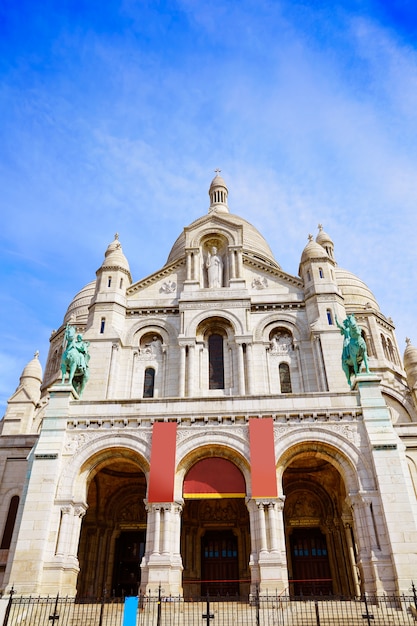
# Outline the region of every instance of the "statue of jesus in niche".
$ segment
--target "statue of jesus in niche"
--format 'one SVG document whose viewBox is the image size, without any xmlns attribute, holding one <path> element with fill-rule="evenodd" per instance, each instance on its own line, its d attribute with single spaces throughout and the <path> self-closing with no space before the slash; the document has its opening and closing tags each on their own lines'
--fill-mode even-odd
<svg viewBox="0 0 417 626">
<path fill-rule="evenodd" d="M 206 265 L 208 277 L 208 288 L 219 288 L 223 286 L 223 262 L 221 257 L 218 253 L 217 249 L 214 245 L 207 255 L 206 261 Z"/>
</svg>

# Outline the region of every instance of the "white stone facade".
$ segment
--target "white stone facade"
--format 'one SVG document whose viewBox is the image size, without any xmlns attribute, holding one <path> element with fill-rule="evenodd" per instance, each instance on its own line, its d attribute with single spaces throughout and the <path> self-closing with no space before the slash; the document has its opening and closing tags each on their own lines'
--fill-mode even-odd
<svg viewBox="0 0 417 626">
<path fill-rule="evenodd" d="M 225 182 L 218 174 L 211 183 L 209 212 L 186 228 L 176 241 L 162 270 L 134 283 L 117 236 L 109 246 L 95 280 L 80 291 L 69 306 L 64 322 L 53 334 L 43 383 L 37 356 L 26 367 L 0 426 L 0 590 L 14 589 L 20 594 L 54 593 L 98 596 L 103 593 L 119 595 L 154 590 L 161 584 L 165 594 L 193 595 L 213 590 L 247 594 L 259 586 L 260 592 L 310 593 L 314 591 L 349 594 L 408 592 L 417 567 L 417 410 L 417 355 L 410 343 L 401 361 L 391 319 L 384 317 L 371 291 L 356 277 L 336 265 L 333 242 L 321 227 L 302 252 L 298 277 L 285 274 L 261 234 L 245 220 L 229 212 Z M 81 397 L 60 378 L 63 334 L 69 322 L 89 345 L 89 380 Z M 343 340 L 338 325 L 354 313 L 367 345 L 370 372 L 357 375 L 349 388 L 341 364 Z M 274 454 L 273 474 L 276 490 L 255 485 L 254 448 L 249 434 L 251 420 L 266 420 L 271 426 Z M 166 481 L 153 434 L 157 423 L 176 424 L 172 494 L 168 501 L 149 498 L 149 481 Z M 190 471 L 205 459 L 211 463 L 196 488 Z M 216 477 L 220 467 L 226 468 L 224 476 Z"/>
</svg>

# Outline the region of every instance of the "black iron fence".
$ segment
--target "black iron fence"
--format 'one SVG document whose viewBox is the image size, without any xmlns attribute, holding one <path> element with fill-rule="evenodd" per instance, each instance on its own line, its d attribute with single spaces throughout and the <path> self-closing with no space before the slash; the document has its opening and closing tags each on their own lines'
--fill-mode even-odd
<svg viewBox="0 0 417 626">
<path fill-rule="evenodd" d="M 353 599 L 320 596 L 316 597 L 299 597 L 279 595 L 256 595 L 244 598 L 225 596 L 199 598 L 165 597 L 160 593 L 155 595 L 139 596 L 135 623 L 128 626 L 322 626 L 406 626 L 417 623 L 417 600 L 415 594 L 399 596 L 366 597 Z M 12 595 L 8 600 L 2 626 L 122 626 L 124 622 L 124 599 L 83 600 L 65 597 L 19 597 Z"/>
</svg>

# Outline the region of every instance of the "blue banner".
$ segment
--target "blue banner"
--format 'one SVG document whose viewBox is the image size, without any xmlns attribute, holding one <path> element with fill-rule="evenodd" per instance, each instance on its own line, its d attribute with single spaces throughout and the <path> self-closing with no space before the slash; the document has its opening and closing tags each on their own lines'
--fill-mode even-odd
<svg viewBox="0 0 417 626">
<path fill-rule="evenodd" d="M 138 596 L 132 597 L 126 597 L 125 600 L 124 607 L 123 626 L 136 626 L 136 622 L 138 605 Z"/>
</svg>

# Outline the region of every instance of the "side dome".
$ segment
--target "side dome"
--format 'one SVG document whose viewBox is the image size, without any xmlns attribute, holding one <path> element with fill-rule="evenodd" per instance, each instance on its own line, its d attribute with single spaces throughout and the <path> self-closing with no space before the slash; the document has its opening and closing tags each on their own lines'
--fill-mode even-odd
<svg viewBox="0 0 417 626">
<path fill-rule="evenodd" d="M 21 375 L 20 381 L 23 382 L 23 379 L 34 379 L 40 383 L 42 380 L 42 367 L 39 360 L 39 352 L 36 352 L 33 359 L 25 366 Z"/>
<path fill-rule="evenodd" d="M 75 318 L 77 324 L 82 325 L 87 323 L 88 314 L 88 310 L 95 292 L 96 281 L 94 280 L 86 285 L 83 289 L 78 292 L 73 299 L 68 308 L 64 318 L 64 325 L 68 323 Z"/>
<path fill-rule="evenodd" d="M 412 390 L 416 384 L 417 380 L 417 348 L 411 344 L 411 341 L 408 337 L 406 340 L 407 345 L 404 354 L 403 360 L 408 382 Z"/>
<path fill-rule="evenodd" d="M 247 221 L 239 216 L 230 213 L 226 214 L 222 214 L 222 220 L 226 221 L 235 226 L 241 226 L 243 230 L 243 252 L 247 253 L 251 256 L 269 264 L 274 267 L 280 269 L 279 265 L 275 259 L 271 249 L 265 239 L 255 227 Z M 183 231 L 176 240 L 171 250 L 167 260 L 166 265 L 185 257 L 185 233 Z M 201 217 L 190 224 L 187 228 L 188 230 L 198 226 L 205 221 L 209 221 L 212 215 Z"/>
<path fill-rule="evenodd" d="M 113 269 L 115 268 L 124 270 L 128 275 L 131 281 L 130 269 L 129 264 L 126 257 L 123 252 L 118 233 L 116 233 L 114 241 L 110 243 L 105 253 L 105 258 L 102 264 L 101 269 Z"/>
<path fill-rule="evenodd" d="M 373 308 L 380 312 L 380 308 L 374 295 L 366 284 L 355 275 L 347 270 L 337 267 L 335 269 L 336 280 L 345 300 L 345 306 L 353 308 Z"/>
<path fill-rule="evenodd" d="M 318 243 L 313 239 L 312 235 L 309 235 L 309 242 L 305 247 L 302 253 L 300 264 L 302 264 L 307 261 L 313 259 L 327 259 L 328 255 L 325 249 Z"/>
</svg>

